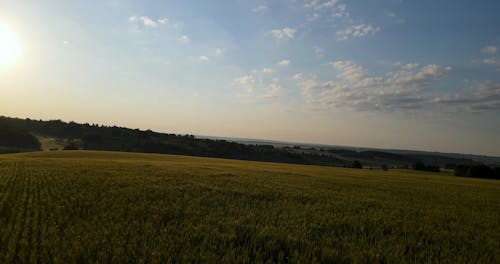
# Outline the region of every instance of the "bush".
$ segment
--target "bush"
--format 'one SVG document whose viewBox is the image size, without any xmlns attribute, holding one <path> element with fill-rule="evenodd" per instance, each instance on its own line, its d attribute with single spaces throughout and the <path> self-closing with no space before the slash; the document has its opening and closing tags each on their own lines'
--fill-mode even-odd
<svg viewBox="0 0 500 264">
<path fill-rule="evenodd" d="M 21 152 L 20 150 L 16 148 L 2 147 L 0 145 L 0 154 L 2 154 L 17 153 Z"/>
<path fill-rule="evenodd" d="M 36 150 L 40 150 L 41 145 L 36 137 L 24 131 L 17 130 L 11 129 L 0 129 L 0 146 L 8 148 L 21 149 Z"/>
<path fill-rule="evenodd" d="M 79 150 L 79 146 L 74 142 L 71 142 L 62 149 L 64 150 Z"/>
<path fill-rule="evenodd" d="M 427 165 L 426 165 L 422 162 L 418 162 L 414 164 L 413 169 L 416 170 L 422 171 L 435 172 L 440 172 L 440 168 L 439 166 Z"/>
<path fill-rule="evenodd" d="M 466 177 L 467 177 L 468 171 L 470 167 L 471 166 L 465 165 L 459 165 L 455 167 L 454 172 L 455 176 Z"/>
<path fill-rule="evenodd" d="M 495 179 L 495 172 L 489 167 L 485 165 L 477 165 L 475 166 L 471 166 L 468 171 L 468 177 L 479 178 Z"/>
<path fill-rule="evenodd" d="M 500 179 L 500 169 L 498 168 L 493 169 L 488 166 L 481 164 L 479 165 L 473 165 L 469 166 L 465 165 L 460 165 L 455 168 L 455 176 L 469 177 L 474 178 L 495 179 Z"/>
<path fill-rule="evenodd" d="M 363 168 L 362 164 L 358 161 L 354 161 L 351 166 L 353 168 L 361 169 Z"/>
</svg>

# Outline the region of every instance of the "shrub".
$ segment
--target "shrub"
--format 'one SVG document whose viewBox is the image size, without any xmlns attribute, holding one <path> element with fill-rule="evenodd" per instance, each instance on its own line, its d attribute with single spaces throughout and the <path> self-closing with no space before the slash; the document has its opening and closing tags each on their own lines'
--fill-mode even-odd
<svg viewBox="0 0 500 264">
<path fill-rule="evenodd" d="M 418 162 L 414 164 L 413 169 L 416 170 L 423 171 L 436 172 L 440 172 L 440 168 L 439 166 L 427 165 L 426 165 L 422 162 Z"/>
<path fill-rule="evenodd" d="M 478 165 L 470 165 L 472 166 L 462 165 L 456 166 L 455 171 L 455 176 L 469 177 L 474 178 L 495 179 L 500 179 L 500 168 L 497 168 L 493 169 L 486 165 L 480 164 Z"/>
<path fill-rule="evenodd" d="M 17 130 L 11 129 L 0 129 L 0 146 L 11 148 L 21 149 L 40 150 L 41 145 L 36 137 L 24 131 Z"/>
<path fill-rule="evenodd" d="M 362 164 L 358 161 L 357 160 L 353 162 L 351 166 L 353 168 L 361 169 L 363 168 Z"/>
<path fill-rule="evenodd" d="M 79 148 L 79 147 L 75 142 L 71 142 L 62 149 L 64 150 L 78 150 Z"/>
</svg>

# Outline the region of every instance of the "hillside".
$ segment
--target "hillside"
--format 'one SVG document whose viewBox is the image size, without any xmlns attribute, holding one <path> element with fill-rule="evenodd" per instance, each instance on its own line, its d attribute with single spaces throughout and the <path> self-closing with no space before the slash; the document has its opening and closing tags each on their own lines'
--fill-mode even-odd
<svg viewBox="0 0 500 264">
<path fill-rule="evenodd" d="M 38 141 L 36 137 L 26 131 L 20 131 L 8 128 L 4 126 L 0 126 L 0 154 L 4 153 L 8 153 L 26 151 L 33 151 L 40 150 L 41 146 L 40 142 Z"/>
<path fill-rule="evenodd" d="M 363 170 L 166 155 L 79 151 L 60 151 L 0 155 L 0 263 L 27 262 L 55 263 L 90 262 L 102 263 L 159 262 L 276 262 L 326 263 L 339 262 L 393 262 L 500 263 L 500 258 L 500 182 L 447 176 L 443 171 L 439 174 L 404 170 Z"/>
<path fill-rule="evenodd" d="M 452 168 L 458 165 L 471 165 L 481 163 L 485 160 L 488 165 L 500 166 L 500 163 L 485 159 L 477 160 L 462 156 L 457 156 L 419 152 L 397 153 L 379 150 L 357 150 L 325 146 L 317 147 L 298 145 L 275 144 L 271 142 L 240 143 L 223 139 L 207 138 L 199 138 L 192 135 L 179 135 L 154 132 L 150 130 L 143 130 L 112 126 L 105 126 L 94 124 L 81 124 L 56 120 L 47 121 L 4 117 L 0 116 L 0 128 L 15 130 L 36 135 L 44 146 L 49 146 L 45 149 L 62 149 L 67 146 L 74 149 L 116 151 L 188 155 L 192 156 L 225 158 L 245 160 L 331 166 L 349 167 L 355 161 L 360 161 L 365 166 L 378 168 L 384 166 L 406 168 L 410 168 L 417 163 L 422 163 L 443 168 L 448 167 Z"/>
<path fill-rule="evenodd" d="M 30 133 L 46 140 L 65 142 L 66 146 L 59 148 L 68 147 L 72 149 L 98 150 L 132 152 L 174 154 L 207 157 L 213 157 L 260 161 L 337 166 L 344 166 L 350 163 L 332 156 L 313 153 L 291 152 L 283 149 L 275 148 L 271 145 L 248 145 L 222 140 L 199 139 L 191 135 L 182 135 L 159 133 L 148 130 L 143 130 L 112 126 L 103 126 L 95 124 L 80 124 L 73 122 L 64 122 L 60 120 L 47 121 L 4 117 L 0 116 L 0 127 L 25 133 Z"/>
</svg>

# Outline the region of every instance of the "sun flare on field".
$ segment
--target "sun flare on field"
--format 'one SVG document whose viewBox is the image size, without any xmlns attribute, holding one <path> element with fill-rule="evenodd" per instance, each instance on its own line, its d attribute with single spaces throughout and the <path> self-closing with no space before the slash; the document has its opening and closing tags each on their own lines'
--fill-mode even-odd
<svg viewBox="0 0 500 264">
<path fill-rule="evenodd" d="M 14 64 L 18 59 L 21 53 L 21 45 L 15 33 L 10 30 L 7 26 L 0 24 L 0 69 L 10 65 Z"/>
</svg>

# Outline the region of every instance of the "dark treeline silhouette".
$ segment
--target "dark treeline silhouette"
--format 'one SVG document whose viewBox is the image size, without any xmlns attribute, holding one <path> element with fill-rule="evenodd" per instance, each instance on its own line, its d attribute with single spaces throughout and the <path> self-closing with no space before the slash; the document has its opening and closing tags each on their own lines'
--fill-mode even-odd
<svg viewBox="0 0 500 264">
<path fill-rule="evenodd" d="M 24 131 L 0 125 L 0 146 L 5 148 L 9 148 L 12 152 L 16 152 L 22 150 L 40 150 L 41 144 L 36 137 Z"/>
<path fill-rule="evenodd" d="M 344 157 L 349 157 L 355 159 L 369 159 L 392 160 L 399 160 L 400 162 L 413 163 L 415 162 L 415 159 L 411 157 L 403 155 L 385 152 L 369 150 L 365 151 L 359 151 L 344 149 L 328 149 L 327 151 L 333 154 L 340 155 Z"/>
<path fill-rule="evenodd" d="M 18 131 L 23 131 L 42 136 L 69 139 L 74 144 L 80 143 L 75 146 L 66 146 L 66 149 L 76 149 L 136 152 L 172 154 L 237 159 L 245 160 L 279 162 L 302 164 L 334 166 L 346 166 L 345 161 L 328 155 L 310 153 L 290 152 L 279 148 L 275 148 L 271 145 L 249 145 L 221 140 L 202 139 L 196 138 L 192 135 L 182 135 L 158 133 L 148 130 L 131 129 L 113 126 L 105 126 L 93 124 L 80 124 L 73 122 L 64 122 L 60 120 L 54 120 L 48 121 L 12 118 L 0 116 L 0 127 L 12 129 Z"/>
<path fill-rule="evenodd" d="M 325 152 L 340 157 L 351 160 L 357 160 L 368 165 L 371 163 L 376 166 L 389 165 L 397 167 L 414 167 L 417 163 L 421 163 L 433 167 L 432 171 L 434 171 L 436 167 L 444 167 L 449 164 L 459 164 L 472 165 L 478 163 L 470 159 L 449 157 L 447 156 L 435 154 L 400 154 L 388 152 L 372 150 L 365 150 L 359 151 L 347 149 L 336 149 L 326 149 Z"/>
<path fill-rule="evenodd" d="M 363 167 L 363 166 L 359 161 L 355 160 L 351 165 L 352 168 L 362 169 Z"/>
<path fill-rule="evenodd" d="M 495 179 L 500 179 L 500 167 L 494 168 L 492 168 L 488 166 L 480 164 L 481 165 L 459 165 L 455 167 L 455 176 L 468 177 L 476 178 Z"/>
<path fill-rule="evenodd" d="M 365 165 L 370 168 L 377 167 L 387 170 L 389 165 L 394 167 L 407 168 L 412 167 L 416 170 L 439 172 L 440 167 L 454 169 L 457 176 L 488 178 L 499 178 L 499 169 L 493 169 L 469 159 L 460 159 L 438 155 L 410 154 L 398 154 L 379 151 L 358 151 L 343 149 L 326 149 L 304 148 L 299 146 L 278 148 L 272 145 L 244 144 L 222 140 L 205 139 L 197 138 L 192 135 L 182 135 L 159 133 L 147 130 L 132 129 L 114 126 L 106 126 L 94 124 L 80 124 L 73 122 L 64 122 L 60 120 L 52 120 L 48 121 L 13 118 L 0 116 L 0 153 L 39 150 L 41 145 L 34 135 L 63 139 L 68 143 L 63 149 L 70 150 L 78 149 L 173 154 L 208 157 L 303 164 L 361 168 Z"/>
<path fill-rule="evenodd" d="M 416 170 L 422 171 L 435 172 L 440 172 L 440 167 L 438 166 L 431 165 L 427 165 L 422 162 L 419 161 L 413 165 L 413 169 Z"/>
</svg>

